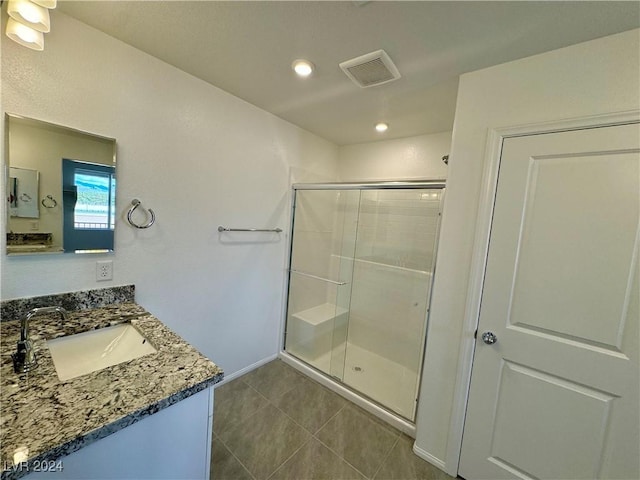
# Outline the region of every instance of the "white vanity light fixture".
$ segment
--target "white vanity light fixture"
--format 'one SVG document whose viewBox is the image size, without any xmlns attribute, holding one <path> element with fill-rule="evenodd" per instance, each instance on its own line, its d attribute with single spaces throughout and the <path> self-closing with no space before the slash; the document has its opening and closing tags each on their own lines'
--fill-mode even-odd
<svg viewBox="0 0 640 480">
<path fill-rule="evenodd" d="M 44 37 L 43 33 L 35 30 L 11 18 L 9 18 L 7 23 L 6 34 L 12 40 L 21 45 L 34 50 L 40 51 L 44 50 Z"/>
<path fill-rule="evenodd" d="M 56 8 L 57 4 L 57 0 L 30 0 L 34 3 L 48 9 L 52 9 Z"/>
<path fill-rule="evenodd" d="M 39 32 L 46 33 L 50 31 L 50 18 L 48 9 L 34 3 L 29 0 L 9 0 L 7 10 L 8 15 L 15 20 Z"/>
<path fill-rule="evenodd" d="M 386 132 L 388 128 L 388 124 L 383 122 L 380 122 L 375 125 L 375 130 L 380 133 Z"/>
<path fill-rule="evenodd" d="M 297 59 L 292 63 L 292 67 L 296 74 L 301 77 L 306 77 L 310 76 L 313 72 L 315 68 L 314 64 L 307 60 L 301 59 Z"/>
<path fill-rule="evenodd" d="M 17 43 L 28 48 L 39 51 L 44 50 L 44 33 L 50 32 L 50 20 L 49 9 L 56 7 L 57 0 L 9 0 L 7 3 L 7 12 L 10 17 L 7 22 L 6 35 Z"/>
</svg>

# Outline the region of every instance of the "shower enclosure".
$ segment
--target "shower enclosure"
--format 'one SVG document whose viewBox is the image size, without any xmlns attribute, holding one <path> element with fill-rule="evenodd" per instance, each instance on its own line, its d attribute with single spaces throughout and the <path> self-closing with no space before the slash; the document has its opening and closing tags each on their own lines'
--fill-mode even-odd
<svg viewBox="0 0 640 480">
<path fill-rule="evenodd" d="M 438 182 L 401 182 L 370 184 L 294 184 L 293 215 L 285 337 L 285 351 L 390 411 L 410 421 L 414 421 L 422 361 L 444 183 Z"/>
</svg>

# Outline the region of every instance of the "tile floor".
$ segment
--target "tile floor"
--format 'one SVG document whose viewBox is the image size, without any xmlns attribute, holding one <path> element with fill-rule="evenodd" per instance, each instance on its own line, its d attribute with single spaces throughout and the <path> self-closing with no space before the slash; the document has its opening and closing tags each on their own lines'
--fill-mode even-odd
<svg viewBox="0 0 640 480">
<path fill-rule="evenodd" d="M 302 480 L 309 479 L 442 480 L 453 478 L 413 454 L 412 449 L 413 440 L 280 361 L 275 360 L 216 389 L 215 394 L 214 429 L 211 478 L 215 480 Z"/>
</svg>

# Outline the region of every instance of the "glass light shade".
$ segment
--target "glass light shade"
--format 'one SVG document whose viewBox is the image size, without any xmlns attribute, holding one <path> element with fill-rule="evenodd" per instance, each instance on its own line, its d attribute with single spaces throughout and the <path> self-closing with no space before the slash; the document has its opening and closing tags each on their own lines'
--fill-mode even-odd
<svg viewBox="0 0 640 480">
<path fill-rule="evenodd" d="M 44 37 L 43 33 L 14 20 L 13 18 L 9 18 L 7 23 L 6 34 L 9 38 L 23 46 L 34 50 L 41 51 L 44 49 Z"/>
<path fill-rule="evenodd" d="M 57 5 L 57 0 L 32 0 L 32 2 L 45 8 L 50 9 L 55 9 Z"/>
<path fill-rule="evenodd" d="M 314 64 L 309 61 L 301 59 L 293 61 L 292 67 L 298 76 L 305 77 L 310 76 L 314 69 Z"/>
<path fill-rule="evenodd" d="M 7 10 L 10 17 L 40 32 L 46 33 L 50 31 L 50 21 L 49 12 L 47 9 L 28 0 L 9 0 Z"/>
</svg>

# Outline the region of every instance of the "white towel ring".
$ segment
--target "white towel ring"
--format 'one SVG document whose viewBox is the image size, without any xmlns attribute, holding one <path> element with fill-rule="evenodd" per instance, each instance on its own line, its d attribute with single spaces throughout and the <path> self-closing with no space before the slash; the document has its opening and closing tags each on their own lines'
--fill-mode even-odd
<svg viewBox="0 0 640 480">
<path fill-rule="evenodd" d="M 149 222 L 144 225 L 139 225 L 135 223 L 132 219 L 132 215 L 135 210 L 142 204 L 138 199 L 133 199 L 131 203 L 132 206 L 129 209 L 127 215 L 127 220 L 131 226 L 140 229 L 145 229 L 151 227 L 155 222 L 155 215 L 152 209 L 147 209 L 151 218 L 150 218 Z"/>
</svg>

